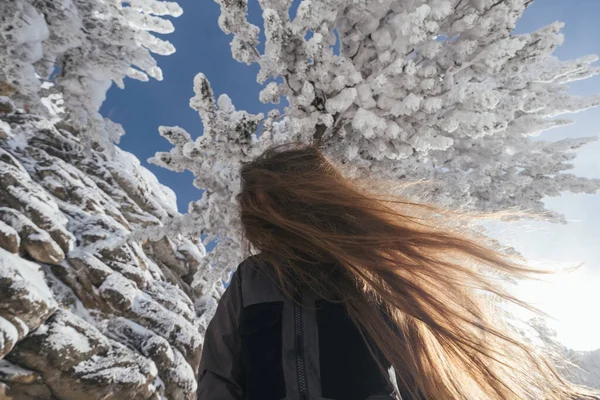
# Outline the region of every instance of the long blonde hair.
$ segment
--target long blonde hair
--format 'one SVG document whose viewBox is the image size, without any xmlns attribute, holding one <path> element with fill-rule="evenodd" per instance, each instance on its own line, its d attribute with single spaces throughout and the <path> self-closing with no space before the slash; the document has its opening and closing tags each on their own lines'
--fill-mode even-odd
<svg viewBox="0 0 600 400">
<path fill-rule="evenodd" d="M 373 343 L 372 353 L 382 355 L 378 360 L 381 367 L 392 365 L 396 372 L 398 386 L 415 398 L 442 400 L 513 399 L 538 400 L 593 399 L 593 393 L 569 382 L 557 372 L 549 355 L 517 334 L 505 312 L 497 305 L 502 301 L 528 307 L 503 289 L 498 278 L 525 278 L 538 272 L 488 245 L 475 236 L 452 228 L 461 214 L 401 198 L 372 194 L 347 178 L 314 146 L 293 145 L 271 149 L 241 168 L 242 190 L 238 197 L 243 232 L 248 242 L 272 268 L 278 284 L 289 294 L 298 286 L 309 287 L 322 297 L 342 301 L 360 332 Z"/>
</svg>

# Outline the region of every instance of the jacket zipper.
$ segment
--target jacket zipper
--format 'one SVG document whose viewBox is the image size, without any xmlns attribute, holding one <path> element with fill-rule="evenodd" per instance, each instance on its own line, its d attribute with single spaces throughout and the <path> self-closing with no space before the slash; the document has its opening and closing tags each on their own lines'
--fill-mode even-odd
<svg viewBox="0 0 600 400">
<path fill-rule="evenodd" d="M 301 400 L 308 400 L 307 386 L 305 366 L 303 343 L 302 316 L 302 311 L 299 304 L 295 304 L 294 307 L 295 333 L 296 360 L 297 368 L 300 397 Z"/>
</svg>

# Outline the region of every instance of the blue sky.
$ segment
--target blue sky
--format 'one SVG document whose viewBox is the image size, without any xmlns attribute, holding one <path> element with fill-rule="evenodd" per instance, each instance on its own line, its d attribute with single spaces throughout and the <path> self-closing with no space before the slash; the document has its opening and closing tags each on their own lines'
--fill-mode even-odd
<svg viewBox="0 0 600 400">
<path fill-rule="evenodd" d="M 198 115 L 187 105 L 193 95 L 192 82 L 196 73 L 203 72 L 210 80 L 216 95 L 228 93 L 236 107 L 255 113 L 268 111 L 271 107 L 258 102 L 259 86 L 256 82 L 257 67 L 238 63 L 231 58 L 228 37 L 218 28 L 217 20 L 219 13 L 218 5 L 211 0 L 178 0 L 185 12 L 180 18 L 174 19 L 175 33 L 164 36 L 178 48 L 176 53 L 167 57 L 158 57 L 159 66 L 163 69 L 164 80 L 144 83 L 131 80 L 126 81 L 125 91 L 112 86 L 100 112 L 123 125 L 126 133 L 121 142 L 122 148 L 135 154 L 163 183 L 176 191 L 180 211 L 186 211 L 189 201 L 198 199 L 201 192 L 193 187 L 191 173 L 178 174 L 149 164 L 145 161 L 156 152 L 170 150 L 170 144 L 159 136 L 157 129 L 158 125 L 179 125 L 188 130 L 194 137 L 201 134 L 202 126 Z M 557 294 L 549 289 L 525 287 L 526 293 L 543 308 L 545 304 L 563 320 L 558 333 L 573 347 L 588 348 L 600 347 L 600 325 L 584 313 L 586 304 L 600 304 L 600 294 L 593 298 L 582 297 L 581 293 L 600 292 L 593 288 L 600 287 L 600 196 L 566 194 L 547 201 L 547 206 L 564 214 L 570 221 L 569 225 L 534 224 L 502 226 L 496 228 L 497 235 L 514 246 L 528 257 L 543 261 L 585 262 L 585 267 L 577 278 L 561 279 L 559 283 L 563 295 L 572 300 L 557 301 Z M 600 54 L 600 0 L 536 0 L 525 13 L 517 28 L 518 33 L 530 32 L 557 20 L 565 22 L 565 44 L 554 54 L 563 59 L 570 59 L 589 54 Z M 570 136 L 598 136 L 600 129 L 600 110 L 596 109 L 573 115 L 576 124 L 544 133 L 541 138 L 552 140 Z M 593 143 L 580 151 L 573 173 L 583 176 L 600 178 L 600 143 Z M 600 93 L 600 77 L 572 84 L 572 92 L 579 94 Z M 250 0 L 249 14 L 252 22 L 261 27 L 258 0 Z M 594 285 L 590 291 L 582 290 L 584 285 Z"/>
<path fill-rule="evenodd" d="M 192 187 L 192 173 L 178 174 L 149 164 L 145 161 L 156 152 L 169 150 L 171 145 L 158 134 L 157 128 L 161 125 L 178 125 L 184 127 L 194 137 L 201 135 L 202 125 L 197 113 L 189 107 L 189 100 L 193 95 L 193 78 L 200 71 L 208 77 L 217 96 L 223 93 L 229 94 L 237 108 L 253 112 L 266 112 L 272 108 L 257 101 L 260 86 L 256 81 L 258 67 L 239 63 L 232 59 L 229 46 L 230 38 L 218 28 L 219 7 L 215 2 L 208 0 L 179 0 L 184 12 L 181 17 L 174 19 L 175 32 L 163 37 L 173 43 L 177 50 L 173 55 L 156 58 L 163 71 L 164 81 L 139 82 L 130 79 L 126 81 L 126 88 L 122 90 L 113 85 L 101 110 L 102 114 L 123 125 L 126 133 L 121 142 L 122 148 L 133 153 L 153 172 L 157 175 L 160 181 L 174 189 L 178 197 L 178 204 L 181 211 L 187 211 L 187 203 L 200 197 L 200 191 Z M 260 24 L 260 9 L 256 0 L 251 2 L 250 14 L 255 24 Z"/>
</svg>

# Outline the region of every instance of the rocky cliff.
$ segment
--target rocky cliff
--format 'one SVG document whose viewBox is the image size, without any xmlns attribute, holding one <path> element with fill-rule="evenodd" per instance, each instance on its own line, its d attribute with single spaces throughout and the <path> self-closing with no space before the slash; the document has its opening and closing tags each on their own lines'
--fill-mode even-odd
<svg viewBox="0 0 600 400">
<path fill-rule="evenodd" d="M 205 249 L 198 239 L 162 236 L 154 241 L 133 241 L 128 235 L 138 228 L 156 226 L 177 213 L 174 193 L 164 186 L 131 155 L 116 148 L 111 156 L 84 146 L 72 128 L 16 108 L 8 96 L 0 99 L 0 399 L 166 399 L 181 400 L 194 398 L 204 323 L 192 299 L 196 297 L 190 283 Z"/>
</svg>

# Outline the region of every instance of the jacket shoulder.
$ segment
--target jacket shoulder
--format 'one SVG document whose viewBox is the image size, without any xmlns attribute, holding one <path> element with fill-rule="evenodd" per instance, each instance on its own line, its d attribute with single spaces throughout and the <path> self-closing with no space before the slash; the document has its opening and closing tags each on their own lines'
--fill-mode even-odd
<svg viewBox="0 0 600 400">
<path fill-rule="evenodd" d="M 241 283 L 243 303 L 244 307 L 249 305 L 267 302 L 280 301 L 285 299 L 279 288 L 275 283 L 268 272 L 271 266 L 259 257 L 261 255 L 254 255 L 244 260 L 237 268 L 236 273 Z"/>
</svg>

